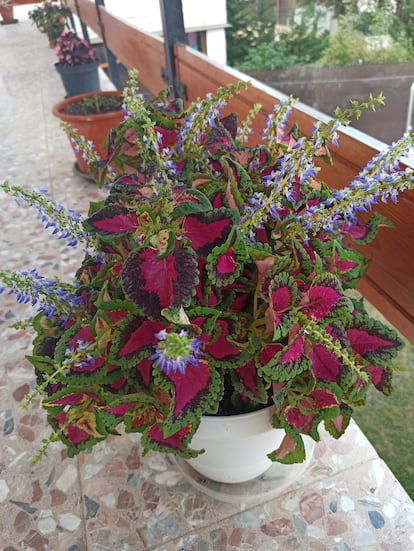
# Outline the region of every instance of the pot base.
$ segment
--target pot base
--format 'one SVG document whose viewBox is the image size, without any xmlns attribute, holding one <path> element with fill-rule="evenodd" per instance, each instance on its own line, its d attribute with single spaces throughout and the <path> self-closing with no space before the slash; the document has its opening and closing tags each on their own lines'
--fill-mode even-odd
<svg viewBox="0 0 414 551">
<path fill-rule="evenodd" d="M 307 468 L 312 458 L 315 442 L 310 438 L 304 438 L 306 456 L 306 460 L 302 463 L 288 465 L 277 463 L 272 463 L 268 470 L 260 476 L 246 482 L 238 483 L 223 483 L 210 480 L 193 469 L 185 459 L 174 455 L 169 455 L 169 460 L 174 464 L 184 477 L 193 487 L 215 499 L 229 503 L 245 504 L 260 503 L 276 496 L 280 494 L 294 482 Z"/>
<path fill-rule="evenodd" d="M 80 177 L 84 179 L 85 181 L 96 184 L 95 183 L 95 180 L 87 173 L 85 173 L 80 170 L 77 162 L 76 161 L 73 165 L 72 170 L 75 175 Z"/>
</svg>

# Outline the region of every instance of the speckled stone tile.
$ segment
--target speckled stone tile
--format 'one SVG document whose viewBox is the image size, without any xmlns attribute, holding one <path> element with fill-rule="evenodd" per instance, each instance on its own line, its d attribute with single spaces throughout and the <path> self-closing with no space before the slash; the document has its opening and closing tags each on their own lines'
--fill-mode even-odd
<svg viewBox="0 0 414 551">
<path fill-rule="evenodd" d="M 414 507 L 398 483 L 387 476 L 388 469 L 380 459 L 373 459 L 366 464 L 347 469 L 346 474 L 342 473 L 287 493 L 280 498 L 241 512 L 229 518 L 220 520 L 201 530 L 189 533 L 162 546 L 157 547 L 157 551 L 171 551 L 182 548 L 187 551 L 212 550 L 216 551 L 248 549 L 291 551 L 328 551 L 405 551 L 413 548 L 414 532 Z"/>
<path fill-rule="evenodd" d="M 0 518 L 1 550 L 6 551 L 140 551 L 148 549 L 163 551 L 414 551 L 414 505 L 356 425 L 351 423 L 344 437 L 336 441 L 323 432 L 306 471 L 278 496 L 256 504 L 228 503 L 211 498 L 194 489 L 167 456 L 153 453 L 143 456 L 137 435 L 113 437 L 74 459 L 67 458 L 63 445 L 52 444 L 47 456 L 36 466 L 29 465 L 49 433 L 44 411 L 37 402 L 28 412 L 21 407 L 34 387 L 34 373 L 25 357 L 30 351 L 32 334 L 28 331 L 9 329 L 9 324 L 32 313 L 27 305 L 16 305 L 14 297 L 3 293 L 0 297 Z M 55 58 L 46 41 L 26 20 L 14 26 L 0 26 L 0 96 L 6 108 L 0 110 L 0 178 L 31 188 L 47 189 L 51 197 L 85 215 L 89 200 L 99 201 L 106 193 L 73 173 L 74 158 L 69 142 L 51 112 L 52 105 L 63 98 L 63 89 L 53 66 Z M 36 266 L 43 275 L 70 280 L 82 259 L 82 253 L 66 246 L 62 241 L 52 240 L 33 210 L 21 206 L 0 193 L 0 266 L 14 270 Z"/>
</svg>

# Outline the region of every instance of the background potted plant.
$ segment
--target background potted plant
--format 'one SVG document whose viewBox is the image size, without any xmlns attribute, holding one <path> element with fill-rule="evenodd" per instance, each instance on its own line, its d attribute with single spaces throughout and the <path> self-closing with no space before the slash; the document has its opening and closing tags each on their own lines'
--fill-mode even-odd
<svg viewBox="0 0 414 551">
<path fill-rule="evenodd" d="M 282 429 L 284 436 L 278 445 L 271 430 L 269 460 L 289 463 L 305 460 L 304 435 L 318 441 L 320 423 L 337 439 L 345 432 L 354 408 L 363 404 L 370 386 L 388 395 L 391 389 L 392 361 L 402 343 L 395 331 L 370 317 L 352 291 L 365 270 L 367 259 L 347 245 L 348 239 L 367 243 L 386 220 L 376 213 L 364 224 L 357 218 L 379 199 L 384 201 L 413 186 L 413 171 L 397 164 L 414 140 L 407 135 L 380 154 L 343 190 L 331 190 L 318 178 L 315 160 L 329 159 L 329 142 L 336 143 L 338 127 L 363 108 L 374 108 L 379 98 L 340 112 L 328 124 L 318 123 L 309 139 L 296 128 L 286 131 L 290 102 L 280 103 L 267 118 L 260 146 L 246 146 L 250 125 L 259 105 L 239 128 L 236 115 L 221 116 L 226 101 L 244 85 L 232 86 L 184 108 L 179 100 L 169 100 L 166 93 L 146 102 L 139 96 L 134 73 L 124 93 L 124 120 L 110 136 L 107 160 L 101 159 L 75 131 L 68 130 L 73 141 L 82 149 L 99 184 L 111 184 L 106 200 L 91 204 L 87 220 L 48 199 L 43 192 L 2 184 L 3 190 L 36 206 L 57 235 L 85 248 L 86 254 L 72 284 L 42 278 L 35 270 L 19 272 L 0 271 L 0 279 L 22 301 L 30 301 L 39 308 L 31 323 L 37 332 L 29 359 L 38 375 L 35 395 L 40 395 L 53 431 L 51 440 L 62 439 L 72 456 L 115 433 L 122 423 L 127 432 L 139 432 L 144 450 L 157 450 L 195 459 L 201 452 L 192 443 L 207 416 L 246 414 L 265 408 L 269 428 Z"/>
<path fill-rule="evenodd" d="M 58 1 L 50 1 L 46 0 L 42 4 L 34 6 L 36 7 L 28 13 L 29 18 L 39 31 L 47 35 L 49 39 L 49 43 L 51 47 L 55 47 L 57 39 L 63 31 L 68 26 L 68 18 L 72 15 L 69 7 L 65 3 Z"/>
<path fill-rule="evenodd" d="M 14 10 L 13 3 L 9 0 L 0 0 L 0 13 L 2 17 L 2 21 L 0 22 L 2 25 L 9 24 L 17 23 L 19 21 L 18 20 L 14 18 Z"/>
<path fill-rule="evenodd" d="M 118 91 L 101 91 L 75 95 L 61 101 L 53 106 L 52 113 L 61 120 L 64 127 L 74 129 L 81 136 L 83 141 L 94 145 L 96 153 L 100 158 L 104 158 L 106 154 L 105 142 L 111 128 L 117 127 L 123 117 L 122 104 L 122 93 Z M 84 152 L 72 138 L 69 133 L 70 142 L 76 158 L 74 169 L 77 174 L 89 179 L 89 169 L 87 159 Z"/>
<path fill-rule="evenodd" d="M 99 63 L 90 44 L 87 40 L 82 39 L 73 31 L 65 29 L 57 39 L 55 51 L 58 57 L 58 61 L 55 65 L 57 71 L 61 77 L 67 96 L 68 97 L 84 93 L 96 91 L 100 91 L 100 84 L 98 71 Z"/>
</svg>

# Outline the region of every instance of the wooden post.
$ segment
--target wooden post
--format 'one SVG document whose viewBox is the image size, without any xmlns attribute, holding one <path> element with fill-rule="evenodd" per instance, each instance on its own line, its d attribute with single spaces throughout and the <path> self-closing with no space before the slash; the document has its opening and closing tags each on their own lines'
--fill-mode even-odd
<svg viewBox="0 0 414 551">
<path fill-rule="evenodd" d="M 174 52 L 174 44 L 186 44 L 186 36 L 184 24 L 182 5 L 182 0 L 160 0 L 160 5 L 162 21 L 165 54 L 167 67 L 163 77 L 171 88 L 172 95 L 176 98 L 181 97 L 185 99 L 186 94 L 184 85 L 177 79 Z"/>
</svg>

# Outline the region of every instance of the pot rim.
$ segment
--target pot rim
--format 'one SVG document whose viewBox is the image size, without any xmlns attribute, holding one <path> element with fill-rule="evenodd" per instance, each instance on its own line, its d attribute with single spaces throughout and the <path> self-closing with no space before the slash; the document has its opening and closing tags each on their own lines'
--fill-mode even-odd
<svg viewBox="0 0 414 551">
<path fill-rule="evenodd" d="M 271 415 L 275 409 L 275 405 L 272 404 L 251 412 L 229 415 L 202 415 L 201 418 L 206 421 L 213 423 L 222 423 L 226 421 L 233 423 L 239 422 L 241 423 L 247 420 L 252 420 L 256 417 L 268 415 Z"/>
<path fill-rule="evenodd" d="M 98 68 L 100 64 L 98 60 L 94 60 L 89 62 L 75 65 L 69 65 L 58 62 L 55 63 L 55 67 L 58 73 L 87 72 Z"/>
<path fill-rule="evenodd" d="M 109 119 L 119 114 L 121 110 L 102 113 L 83 115 L 74 115 L 61 113 L 61 110 L 68 106 L 80 101 L 85 98 L 91 97 L 95 95 L 116 96 L 121 96 L 123 92 L 120 90 L 114 90 L 110 91 L 97 91 L 80 94 L 64 99 L 57 103 L 52 108 L 52 114 L 56 117 L 66 122 L 87 121 L 94 120 Z"/>
</svg>

